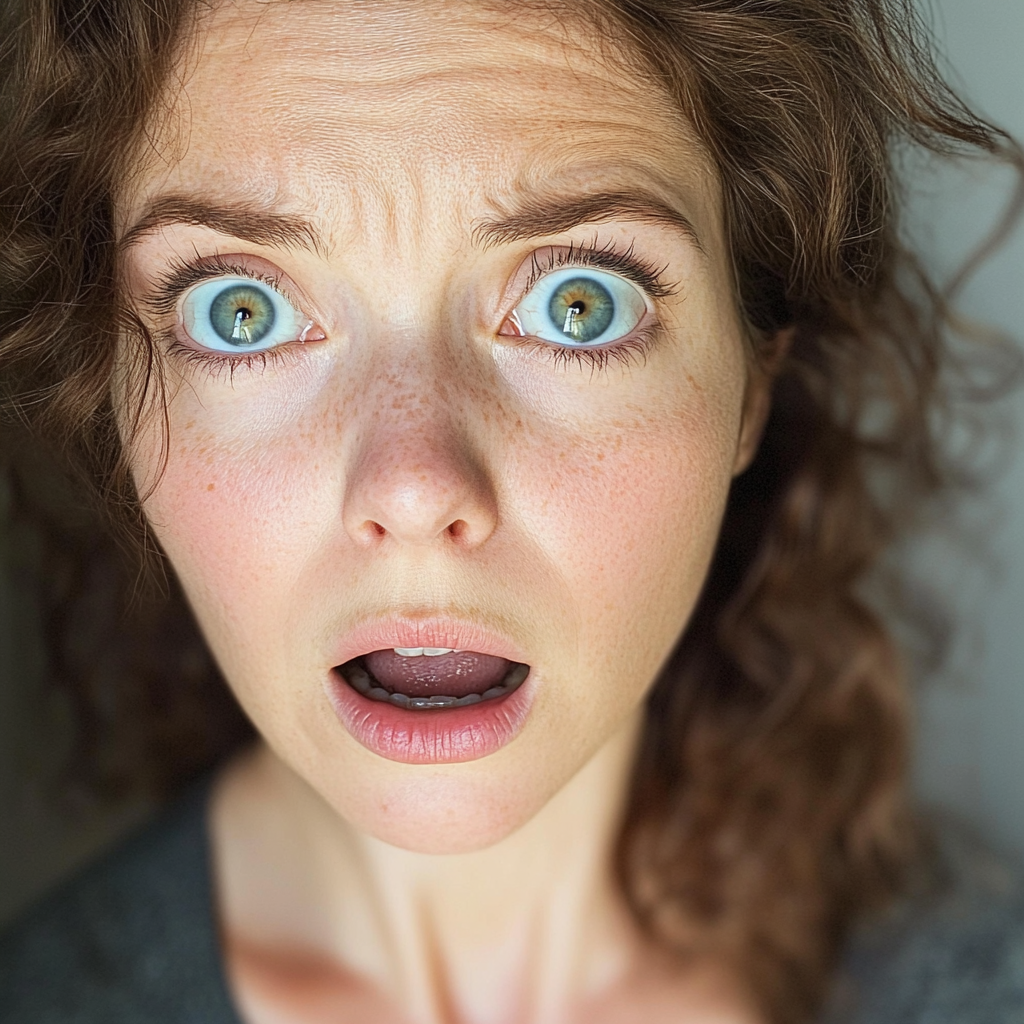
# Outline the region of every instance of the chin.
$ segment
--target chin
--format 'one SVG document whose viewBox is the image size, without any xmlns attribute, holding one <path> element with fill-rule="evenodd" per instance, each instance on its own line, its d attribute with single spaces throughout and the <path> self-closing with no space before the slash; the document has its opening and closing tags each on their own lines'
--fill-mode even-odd
<svg viewBox="0 0 1024 1024">
<path fill-rule="evenodd" d="M 538 814 L 567 780 L 549 779 L 533 757 L 529 767 L 509 750 L 506 757 L 441 767 L 414 765 L 393 766 L 387 763 L 341 774 L 303 773 L 308 781 L 343 819 L 358 830 L 386 844 L 421 854 L 460 854 L 482 850 L 499 843 L 526 825 Z M 353 778 L 360 780 L 355 787 L 344 780 Z"/>
</svg>

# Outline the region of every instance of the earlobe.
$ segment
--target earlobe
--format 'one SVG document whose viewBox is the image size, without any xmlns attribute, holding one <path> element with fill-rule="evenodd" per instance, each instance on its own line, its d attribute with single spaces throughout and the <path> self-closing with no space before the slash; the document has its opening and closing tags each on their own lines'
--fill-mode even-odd
<svg viewBox="0 0 1024 1024">
<path fill-rule="evenodd" d="M 746 386 L 742 417 L 732 475 L 737 476 L 746 470 L 753 460 L 759 447 L 771 407 L 772 386 L 790 349 L 795 332 L 795 327 L 788 327 L 777 332 L 765 346 L 764 355 L 757 363 L 752 363 Z"/>
</svg>

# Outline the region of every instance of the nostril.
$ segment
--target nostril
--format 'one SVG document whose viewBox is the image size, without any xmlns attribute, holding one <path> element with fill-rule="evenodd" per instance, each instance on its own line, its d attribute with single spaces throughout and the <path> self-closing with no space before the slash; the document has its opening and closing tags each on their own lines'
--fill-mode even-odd
<svg viewBox="0 0 1024 1024">
<path fill-rule="evenodd" d="M 444 543 L 460 548 L 470 548 L 484 542 L 493 531 L 497 520 L 496 502 L 486 477 L 471 465 L 454 465 L 448 454 L 437 456 L 428 464 L 425 460 L 392 459 L 385 463 L 386 452 L 376 449 L 371 454 L 360 458 L 348 482 L 342 501 L 342 517 L 349 536 L 358 544 L 374 546 L 389 542 L 417 545 Z"/>
</svg>

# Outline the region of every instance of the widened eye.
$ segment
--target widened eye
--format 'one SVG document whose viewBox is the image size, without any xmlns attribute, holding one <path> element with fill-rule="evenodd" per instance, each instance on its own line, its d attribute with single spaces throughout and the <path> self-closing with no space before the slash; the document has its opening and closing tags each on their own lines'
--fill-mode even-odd
<svg viewBox="0 0 1024 1024">
<path fill-rule="evenodd" d="M 182 304 L 182 325 L 192 341 L 205 348 L 218 352 L 235 353 L 263 351 L 290 342 L 303 341 L 314 322 L 293 307 L 275 288 L 254 279 L 234 277 L 220 277 L 197 285 L 186 294 Z"/>
<path fill-rule="evenodd" d="M 643 318 L 648 308 L 644 296 L 634 285 L 616 274 L 585 267 L 569 266 L 546 275 L 535 285 L 514 310 L 510 318 L 517 333 L 569 347 L 595 347 L 618 340 L 628 335 Z"/>
</svg>

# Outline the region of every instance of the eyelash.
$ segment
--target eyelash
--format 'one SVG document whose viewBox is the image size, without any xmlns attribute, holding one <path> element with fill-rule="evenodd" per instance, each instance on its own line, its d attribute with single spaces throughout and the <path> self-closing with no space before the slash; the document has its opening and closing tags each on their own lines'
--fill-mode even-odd
<svg viewBox="0 0 1024 1024">
<path fill-rule="evenodd" d="M 640 287 L 651 297 L 662 298 L 675 294 L 678 286 L 664 282 L 665 269 L 637 257 L 632 243 L 623 251 L 611 244 L 599 245 L 596 239 L 590 244 L 570 244 L 567 249 L 549 249 L 543 257 L 533 254 L 529 278 L 522 289 L 525 296 L 544 275 L 566 266 L 590 266 L 618 274 Z M 154 314 L 165 316 L 172 314 L 181 295 L 196 283 L 221 276 L 235 276 L 257 280 L 283 293 L 280 276 L 258 272 L 242 264 L 217 255 L 196 262 L 176 261 L 156 285 L 148 305 Z M 521 343 L 545 350 L 557 366 L 587 366 L 600 373 L 613 361 L 625 366 L 644 362 L 660 326 L 656 320 L 629 339 L 600 348 L 557 347 L 538 339 L 523 338 Z M 286 355 L 287 345 L 246 355 L 225 356 L 194 349 L 180 342 L 171 330 L 164 333 L 168 353 L 189 364 L 202 367 L 215 377 L 225 372 L 232 378 L 239 368 L 249 371 L 266 369 L 268 359 L 276 361 Z"/>
<path fill-rule="evenodd" d="M 610 243 L 600 247 L 596 239 L 591 244 L 571 245 L 566 249 L 548 249 L 545 257 L 539 257 L 535 252 L 531 261 L 531 274 L 524 288 L 524 293 L 529 291 L 544 275 L 567 266 L 590 266 L 616 273 L 638 285 L 654 298 L 662 298 L 675 294 L 677 286 L 664 282 L 665 267 L 659 267 L 642 259 L 635 254 L 633 242 L 626 250 L 620 250 Z"/>
<path fill-rule="evenodd" d="M 175 261 L 167 274 L 158 281 L 150 305 L 153 312 L 159 315 L 169 315 L 173 313 L 178 300 L 187 289 L 200 282 L 222 276 L 242 277 L 263 282 L 288 297 L 281 287 L 281 276 L 257 272 L 250 267 L 219 256 L 205 257 L 196 262 Z"/>
<path fill-rule="evenodd" d="M 666 267 L 659 267 L 636 256 L 633 242 L 623 251 L 611 244 L 599 245 L 596 238 L 591 244 L 571 245 L 566 249 L 548 249 L 544 258 L 534 254 L 531 261 L 531 272 L 522 292 L 526 295 L 544 275 L 567 266 L 589 266 L 615 273 L 637 285 L 653 298 L 664 298 L 676 294 L 678 286 L 664 281 Z M 633 337 L 599 348 L 558 347 L 537 339 L 523 338 L 520 343 L 546 352 L 557 366 L 589 366 L 592 371 L 602 372 L 612 361 L 624 366 L 643 364 L 660 329 L 660 323 L 656 318 Z"/>
<path fill-rule="evenodd" d="M 157 282 L 148 305 L 155 315 L 168 316 L 174 313 L 178 300 L 185 291 L 203 281 L 223 276 L 232 276 L 256 280 L 268 285 L 287 297 L 287 292 L 281 288 L 281 276 L 258 272 L 250 266 L 216 255 L 191 262 L 176 260 L 165 275 Z M 232 381 L 237 370 L 260 371 L 265 369 L 269 361 L 278 361 L 288 354 L 287 345 L 252 353 L 234 356 L 217 354 L 193 348 L 181 342 L 173 329 L 161 332 L 168 354 L 189 365 L 201 368 L 212 380 L 226 374 Z"/>
</svg>

